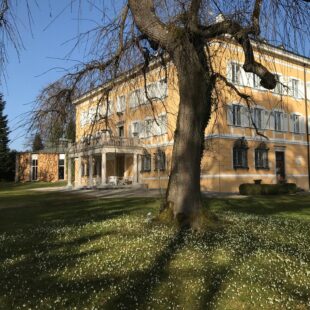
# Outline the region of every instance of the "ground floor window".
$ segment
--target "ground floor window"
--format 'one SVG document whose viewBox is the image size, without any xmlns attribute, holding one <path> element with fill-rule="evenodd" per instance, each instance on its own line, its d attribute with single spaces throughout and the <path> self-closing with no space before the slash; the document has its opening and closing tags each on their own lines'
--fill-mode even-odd
<svg viewBox="0 0 310 310">
<path fill-rule="evenodd" d="M 147 154 L 142 155 L 142 167 L 141 171 L 143 172 L 147 172 L 151 171 L 151 155 L 147 153 Z"/>
<path fill-rule="evenodd" d="M 269 169 L 268 158 L 268 149 L 266 144 L 265 143 L 261 143 L 255 150 L 255 168 L 258 169 Z"/>
<path fill-rule="evenodd" d="M 248 161 L 247 157 L 248 149 L 247 141 L 243 138 L 240 138 L 242 139 L 238 139 L 234 144 L 233 151 L 233 166 L 235 169 L 242 168 L 248 168 Z"/>
<path fill-rule="evenodd" d="M 59 156 L 58 165 L 58 179 L 60 180 L 64 180 L 65 174 L 65 156 L 64 154 L 60 154 Z"/>
<path fill-rule="evenodd" d="M 36 158 L 32 158 L 32 181 L 36 181 L 38 178 L 38 159 Z"/>
<path fill-rule="evenodd" d="M 154 170 L 158 170 L 163 171 L 166 169 L 166 157 L 165 152 L 159 149 L 158 149 L 157 153 L 154 154 L 155 158 L 154 156 L 155 162 L 155 166 Z"/>
</svg>

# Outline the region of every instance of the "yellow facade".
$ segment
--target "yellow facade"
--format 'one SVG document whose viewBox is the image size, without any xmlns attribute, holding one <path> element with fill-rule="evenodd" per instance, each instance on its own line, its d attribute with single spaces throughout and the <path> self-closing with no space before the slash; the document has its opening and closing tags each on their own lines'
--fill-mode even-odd
<svg viewBox="0 0 310 310">
<path fill-rule="evenodd" d="M 229 42 L 215 41 L 208 46 L 213 54 L 212 65 L 225 78 L 236 86 L 238 91 L 251 95 L 250 107 L 236 92 L 222 81 L 218 81 L 217 88 L 218 103 L 205 134 L 205 151 L 201 166 L 201 185 L 204 190 L 227 192 L 236 191 L 241 183 L 251 183 L 259 178 L 265 183 L 275 183 L 281 181 L 293 182 L 302 188 L 308 189 L 307 129 L 305 87 L 310 91 L 310 60 L 269 45 L 260 46 L 260 51 L 256 50 L 255 57 L 272 72 L 277 74 L 279 82 L 275 90 L 269 91 L 259 86 L 259 80 L 251 74 L 247 74 L 242 70 L 243 56 L 241 48 Z M 133 183 L 144 184 L 150 188 L 167 187 L 179 99 L 176 73 L 172 64 L 168 63 L 166 70 L 154 64 L 146 76 L 147 94 L 154 99 L 145 98 L 144 77 L 138 71 L 119 78 L 108 85 L 93 90 L 76 100 L 76 144 L 69 149 L 69 158 L 75 162 L 75 186 L 107 185 L 113 178 L 122 179 L 129 184 Z M 160 158 L 159 166 L 164 163 L 164 167 L 155 167 L 155 162 L 160 150 L 165 154 L 165 158 Z M 145 164 L 145 154 L 152 164 Z M 107 96 L 107 89 L 111 89 Z"/>
<path fill-rule="evenodd" d="M 66 180 L 66 163 L 65 154 L 51 153 L 34 153 L 26 152 L 24 153 L 18 153 L 16 157 L 16 171 L 15 180 L 16 182 L 41 181 L 50 182 L 54 182 L 62 180 Z"/>
</svg>

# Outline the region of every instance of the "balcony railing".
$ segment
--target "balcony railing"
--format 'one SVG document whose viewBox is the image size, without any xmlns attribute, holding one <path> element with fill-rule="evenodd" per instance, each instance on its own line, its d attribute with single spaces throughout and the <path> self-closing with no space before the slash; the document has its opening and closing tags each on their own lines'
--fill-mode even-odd
<svg viewBox="0 0 310 310">
<path fill-rule="evenodd" d="M 70 143 L 69 146 L 69 152 L 78 152 L 91 149 L 102 147 L 137 147 L 141 144 L 139 144 L 139 139 L 137 138 L 127 138 L 115 136 L 103 136 L 105 135 L 97 137 L 85 138 L 81 141 L 74 143 Z"/>
</svg>

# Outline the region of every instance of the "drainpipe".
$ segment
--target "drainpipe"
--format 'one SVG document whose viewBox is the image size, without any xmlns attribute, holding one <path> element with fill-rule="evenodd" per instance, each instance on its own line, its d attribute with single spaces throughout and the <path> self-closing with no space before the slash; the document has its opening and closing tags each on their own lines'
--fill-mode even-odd
<svg viewBox="0 0 310 310">
<path fill-rule="evenodd" d="M 308 171 L 308 181 L 309 191 L 310 189 L 310 151 L 309 146 L 310 148 L 309 141 L 309 128 L 308 111 L 308 107 L 307 90 L 307 86 L 306 69 L 306 65 L 304 62 L 304 93 L 305 103 L 306 121 L 306 127 L 307 145 L 307 153 Z"/>
</svg>

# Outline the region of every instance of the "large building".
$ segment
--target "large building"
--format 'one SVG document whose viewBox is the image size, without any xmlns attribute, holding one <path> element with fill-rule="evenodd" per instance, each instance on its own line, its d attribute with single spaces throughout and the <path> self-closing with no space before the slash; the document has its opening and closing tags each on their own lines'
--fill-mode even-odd
<svg viewBox="0 0 310 310">
<path fill-rule="evenodd" d="M 289 52 L 279 47 L 275 47 L 265 44 L 258 46 L 254 45 L 255 57 L 272 72 L 277 74 L 278 82 L 277 87 L 271 91 L 261 88 L 258 77 L 243 71 L 242 66 L 244 58 L 241 47 L 230 42 L 222 41 L 214 41 L 208 47 L 213 55 L 211 65 L 240 91 L 252 96 L 253 102 L 250 107 L 238 96 L 234 90 L 222 82 L 217 83 L 217 102 L 210 122 L 205 133 L 205 149 L 201 166 L 201 185 L 204 190 L 217 191 L 237 191 L 240 183 L 251 183 L 259 178 L 263 183 L 294 182 L 301 188 L 308 189 L 308 176 L 309 166 L 308 153 L 306 88 L 310 94 L 310 59 Z M 142 74 L 138 68 L 103 86 L 90 91 L 76 100 L 76 143 L 71 145 L 68 150 L 68 184 L 76 187 L 89 186 L 105 186 L 109 184 L 143 184 L 151 188 L 166 187 L 170 170 L 173 141 L 179 98 L 177 86 L 177 76 L 173 64 L 168 63 L 164 70 L 155 60 L 146 76 L 146 86 Z"/>
</svg>

